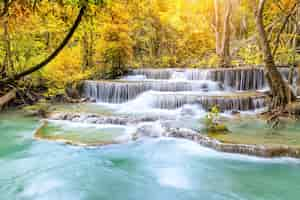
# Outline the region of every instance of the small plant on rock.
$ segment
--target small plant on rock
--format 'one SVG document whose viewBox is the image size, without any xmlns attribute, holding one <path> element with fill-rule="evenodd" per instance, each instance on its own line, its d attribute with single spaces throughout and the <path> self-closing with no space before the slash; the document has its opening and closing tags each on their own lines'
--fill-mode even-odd
<svg viewBox="0 0 300 200">
<path fill-rule="evenodd" d="M 220 121 L 220 110 L 217 106 L 213 106 L 206 116 L 205 120 L 206 128 L 208 133 L 221 133 L 223 134 L 229 131 L 227 127 L 223 124 Z"/>
</svg>

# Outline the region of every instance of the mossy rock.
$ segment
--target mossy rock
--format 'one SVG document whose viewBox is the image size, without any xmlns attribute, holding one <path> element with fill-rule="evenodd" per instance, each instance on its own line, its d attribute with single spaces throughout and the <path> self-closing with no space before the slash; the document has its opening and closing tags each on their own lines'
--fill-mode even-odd
<svg viewBox="0 0 300 200">
<path fill-rule="evenodd" d="M 50 104 L 47 102 L 43 100 L 42 100 L 37 103 L 36 104 L 23 107 L 23 110 L 28 114 L 33 116 L 46 117 L 46 116 L 48 113 L 50 109 Z"/>
<path fill-rule="evenodd" d="M 225 134 L 230 132 L 228 128 L 227 128 L 225 124 L 215 124 L 215 125 L 208 127 L 207 130 L 208 133 L 219 134 Z"/>
</svg>

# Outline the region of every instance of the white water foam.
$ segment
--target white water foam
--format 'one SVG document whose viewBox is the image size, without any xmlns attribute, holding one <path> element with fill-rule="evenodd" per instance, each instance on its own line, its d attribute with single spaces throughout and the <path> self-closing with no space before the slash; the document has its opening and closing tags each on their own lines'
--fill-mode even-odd
<svg viewBox="0 0 300 200">
<path fill-rule="evenodd" d="M 142 81 L 147 79 L 148 78 L 144 75 L 127 75 L 129 76 L 125 76 L 120 79 L 120 80 L 133 81 Z"/>
<path fill-rule="evenodd" d="M 63 120 L 46 120 L 49 122 L 55 125 L 57 125 L 63 129 L 75 129 L 79 131 L 80 133 L 80 129 L 86 130 L 89 129 L 101 130 L 102 129 L 109 129 L 122 128 L 124 131 L 124 133 L 116 139 L 122 139 L 120 140 L 126 139 L 134 133 L 135 133 L 136 129 L 137 128 L 133 126 L 129 126 L 110 124 L 101 124 L 83 123 L 82 122 L 80 123 Z"/>
<path fill-rule="evenodd" d="M 170 94 L 170 95 L 175 94 L 194 94 L 192 93 L 194 92 L 181 92 L 177 93 L 167 92 L 162 92 L 150 91 L 144 93 L 140 95 L 135 99 L 126 103 L 120 104 L 98 103 L 100 105 L 108 108 L 114 110 L 114 112 L 122 114 L 141 114 L 153 116 L 172 116 L 173 118 L 177 118 L 183 115 L 189 115 L 197 117 L 198 116 L 202 116 L 206 113 L 205 112 L 199 105 L 191 104 L 186 104 L 181 107 L 177 109 L 163 109 L 155 108 L 155 106 L 156 98 L 163 94 L 167 95 Z M 200 94 L 198 93 L 194 93 L 195 94 Z"/>
<path fill-rule="evenodd" d="M 280 164 L 281 163 L 285 164 L 289 163 L 294 164 L 300 164 L 300 160 L 298 159 L 285 157 L 281 158 L 263 158 L 259 157 L 240 154 L 228 153 L 221 152 L 205 147 L 202 146 L 192 141 L 187 140 L 183 139 L 178 139 L 174 138 L 173 140 L 176 142 L 176 146 L 180 149 L 186 153 L 192 154 L 193 155 L 197 155 L 203 157 L 210 157 L 216 159 L 233 160 L 247 162 L 256 162 L 269 163 L 271 164 L 276 163 Z"/>
</svg>

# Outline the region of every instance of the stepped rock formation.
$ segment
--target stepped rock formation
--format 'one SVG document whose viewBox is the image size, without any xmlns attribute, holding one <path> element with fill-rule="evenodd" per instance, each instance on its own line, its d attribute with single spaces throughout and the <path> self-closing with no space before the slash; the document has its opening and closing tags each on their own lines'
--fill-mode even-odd
<svg viewBox="0 0 300 200">
<path fill-rule="evenodd" d="M 266 106 L 266 96 L 260 93 L 254 91 L 261 89 L 265 89 L 267 85 L 264 76 L 264 69 L 255 67 L 253 68 L 200 69 L 138 69 L 134 70 L 127 76 L 120 80 L 110 81 L 84 81 L 84 90 L 82 96 L 92 99 L 99 102 L 118 104 L 126 103 L 130 101 L 142 102 L 153 108 L 166 109 L 176 109 L 188 104 L 199 104 L 204 110 L 208 110 L 215 105 L 219 107 L 221 111 L 227 111 L 232 110 L 241 111 L 258 109 Z"/>
<path fill-rule="evenodd" d="M 201 95 L 193 94 L 182 94 L 174 93 L 176 94 L 168 93 L 152 93 L 152 96 L 148 97 L 151 101 L 150 100 L 152 108 L 169 109 L 176 109 L 181 107 L 187 104 L 196 104 L 201 106 L 206 111 L 210 109 L 214 106 L 217 105 L 221 111 L 237 110 L 241 111 L 252 110 L 258 109 L 264 107 L 266 104 L 266 96 L 262 94 L 252 93 L 245 93 L 235 94 L 227 93 L 223 95 L 207 95 L 199 94 Z"/>
<path fill-rule="evenodd" d="M 135 98 L 144 92 L 152 90 L 155 91 L 170 91 L 174 92 L 189 91 L 202 91 L 217 90 L 221 90 L 222 88 L 221 84 L 214 82 L 206 81 L 208 82 L 190 82 L 184 81 L 186 82 L 162 81 L 141 81 L 135 82 L 99 81 L 85 81 L 84 86 L 84 96 L 87 97 L 92 98 L 98 101 L 112 103 L 121 103 L 126 102 Z"/>
<path fill-rule="evenodd" d="M 82 113 L 77 113 L 59 112 L 55 112 L 50 114 L 47 118 L 47 119 L 52 120 L 64 120 L 74 122 L 84 123 L 99 124 L 110 124 L 121 125 L 136 124 L 142 122 L 153 122 L 159 120 L 159 118 L 158 117 L 148 116 L 138 116 L 134 117 L 122 116 L 106 116 L 94 114 Z"/>
<path fill-rule="evenodd" d="M 138 75 L 145 75 L 147 79 L 169 79 L 176 73 L 181 73 L 185 76 L 187 80 L 209 80 L 218 82 L 224 84 L 225 87 L 230 87 L 237 90 L 255 90 L 264 88 L 266 85 L 266 81 L 264 76 L 264 72 L 263 68 L 219 68 L 217 69 L 179 69 L 175 70 L 169 69 L 161 69 L 163 70 L 155 69 L 143 69 L 133 70 L 131 74 Z"/>
<path fill-rule="evenodd" d="M 267 93 L 263 93 L 261 90 L 268 89 L 263 68 L 237 68 L 231 69 L 227 69 L 143 69 L 133 70 L 130 75 L 126 76 L 119 80 L 107 81 L 85 81 L 81 93 L 82 96 L 101 104 L 104 110 L 108 109 L 107 113 L 96 114 L 59 112 L 51 113 L 48 117 L 49 123 L 53 120 L 66 121 L 72 122 L 77 125 L 80 123 L 98 125 L 118 125 L 126 127 L 134 127 L 134 131 L 130 133 L 129 138 L 135 140 L 144 137 L 159 137 L 163 136 L 167 137 L 180 138 L 191 140 L 203 146 L 209 147 L 219 151 L 234 153 L 238 153 L 266 157 L 286 156 L 300 158 L 299 149 L 286 146 L 276 146 L 254 145 L 236 144 L 226 143 L 210 137 L 197 131 L 203 124 L 198 120 L 203 118 L 207 114 L 203 111 L 208 111 L 214 106 L 218 106 L 221 112 L 230 111 L 237 113 L 240 111 L 250 111 L 266 107 L 268 97 Z M 97 145 L 112 144 L 116 142 L 102 143 L 104 142 L 97 143 L 91 142 L 87 144 L 75 143 L 71 140 L 65 140 L 66 143 L 92 146 Z M 286 80 L 288 77 L 288 70 L 284 69 L 280 69 L 281 73 Z M 36 138 L 42 138 L 37 133 Z"/>
</svg>

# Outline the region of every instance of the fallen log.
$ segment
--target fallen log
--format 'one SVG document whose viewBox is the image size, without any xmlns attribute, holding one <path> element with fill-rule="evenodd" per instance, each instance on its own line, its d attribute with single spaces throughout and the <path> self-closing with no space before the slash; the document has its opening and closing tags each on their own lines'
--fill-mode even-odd
<svg viewBox="0 0 300 200">
<path fill-rule="evenodd" d="M 9 102 L 15 98 L 16 98 L 16 89 L 12 89 L 12 90 L 5 94 L 4 96 L 0 97 L 0 111 L 2 110 L 5 105 L 9 103 Z"/>
</svg>

